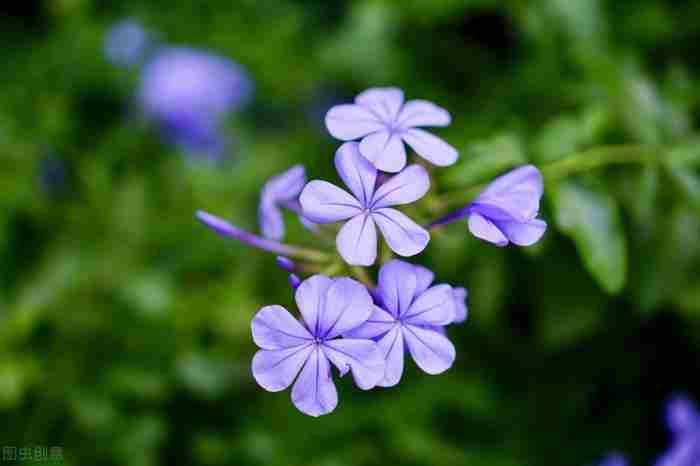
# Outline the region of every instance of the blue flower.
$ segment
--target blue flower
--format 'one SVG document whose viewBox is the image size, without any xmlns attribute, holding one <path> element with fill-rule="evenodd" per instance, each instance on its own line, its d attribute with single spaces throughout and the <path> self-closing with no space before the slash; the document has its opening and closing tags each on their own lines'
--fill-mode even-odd
<svg viewBox="0 0 700 466">
<path fill-rule="evenodd" d="M 142 72 L 139 93 L 140 104 L 146 116 L 158 124 L 166 139 L 190 153 L 205 154 L 215 159 L 222 155 L 226 145 L 226 140 L 220 129 L 222 120 L 227 114 L 240 108 L 252 95 L 252 82 L 242 67 L 228 59 L 209 53 L 185 47 L 169 47 L 160 50 L 145 66 Z"/>
</svg>

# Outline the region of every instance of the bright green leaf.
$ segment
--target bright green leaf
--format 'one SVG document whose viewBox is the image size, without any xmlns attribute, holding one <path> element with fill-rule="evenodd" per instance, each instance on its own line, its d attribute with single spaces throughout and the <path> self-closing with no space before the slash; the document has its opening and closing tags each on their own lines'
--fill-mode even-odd
<svg viewBox="0 0 700 466">
<path fill-rule="evenodd" d="M 556 224 L 562 232 L 573 239 L 585 267 L 597 281 L 608 293 L 615 294 L 621 291 L 625 284 L 627 271 L 627 242 L 623 231 L 618 204 L 610 195 L 596 191 L 570 181 L 549 188 L 550 198 L 554 208 Z"/>
</svg>

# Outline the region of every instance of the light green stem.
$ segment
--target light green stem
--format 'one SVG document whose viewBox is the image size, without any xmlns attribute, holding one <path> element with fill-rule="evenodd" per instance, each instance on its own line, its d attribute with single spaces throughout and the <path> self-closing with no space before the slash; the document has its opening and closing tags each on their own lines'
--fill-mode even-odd
<svg viewBox="0 0 700 466">
<path fill-rule="evenodd" d="M 642 164 L 655 163 L 660 160 L 661 148 L 653 146 L 633 145 L 620 145 L 618 146 L 602 146 L 586 150 L 560 160 L 539 167 L 546 182 L 553 182 L 572 175 L 611 165 L 628 164 L 637 163 Z M 439 205 L 450 208 L 465 205 L 472 201 L 487 185 L 479 184 L 465 189 L 444 194 L 438 200 Z"/>
</svg>

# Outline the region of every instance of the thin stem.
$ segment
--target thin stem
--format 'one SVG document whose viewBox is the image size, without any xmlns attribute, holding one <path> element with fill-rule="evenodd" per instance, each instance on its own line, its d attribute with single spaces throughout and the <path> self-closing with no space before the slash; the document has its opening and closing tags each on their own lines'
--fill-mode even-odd
<svg viewBox="0 0 700 466">
<path fill-rule="evenodd" d="M 551 182 L 559 180 L 568 176 L 584 172 L 610 165 L 629 164 L 637 163 L 642 164 L 655 163 L 659 161 L 661 152 L 660 147 L 640 145 L 619 145 L 617 146 L 602 146 L 582 151 L 560 160 L 539 167 L 546 181 Z M 442 195 L 439 199 L 440 204 L 447 207 L 464 206 L 473 200 L 486 187 L 485 183 L 469 187 L 465 190 L 450 192 Z M 432 226 L 438 222 L 432 222 Z"/>
<path fill-rule="evenodd" d="M 659 147 L 638 145 L 621 145 L 619 146 L 603 146 L 583 151 L 561 160 L 549 164 L 541 168 L 542 173 L 547 181 L 555 181 L 571 175 L 584 172 L 609 165 L 626 164 L 634 163 L 645 164 L 658 162 L 661 151 Z"/>
<path fill-rule="evenodd" d="M 211 228 L 220 235 L 232 238 L 256 248 L 283 256 L 301 259 L 312 262 L 324 262 L 330 259 L 328 255 L 320 251 L 281 243 L 277 241 L 267 239 L 238 228 L 220 218 L 203 211 L 197 211 L 196 216 L 202 223 Z"/>
</svg>

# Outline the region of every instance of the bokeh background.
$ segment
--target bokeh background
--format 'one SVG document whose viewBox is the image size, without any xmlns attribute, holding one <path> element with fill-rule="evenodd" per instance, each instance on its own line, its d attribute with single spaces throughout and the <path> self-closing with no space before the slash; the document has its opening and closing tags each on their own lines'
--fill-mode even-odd
<svg viewBox="0 0 700 466">
<path fill-rule="evenodd" d="M 62 446 L 64 464 L 77 465 L 412 465 L 588 465 L 613 449 L 627 454 L 635 465 L 649 464 L 669 443 L 660 413 L 667 396 L 682 391 L 698 399 L 700 323 L 700 148 L 697 133 L 700 120 L 700 3 L 689 0 L 409 0 L 393 1 L 263 0 L 161 1 L 24 0 L 4 2 L 0 9 L 0 414 L 0 446 Z M 438 133 L 461 151 L 460 163 L 435 173 L 438 191 L 457 193 L 524 162 L 544 167 L 571 157 L 622 146 L 625 154 L 651 150 L 649 162 L 608 165 L 547 185 L 542 214 L 551 227 L 536 247 L 499 249 L 472 239 L 462 223 L 444 228 L 419 259 L 446 281 L 470 289 L 470 319 L 449 332 L 459 352 L 454 367 L 441 377 L 422 374 L 411 363 L 399 387 L 362 393 L 346 378 L 339 382 L 340 406 L 333 414 L 316 420 L 300 414 L 290 403 L 289 392 L 265 393 L 253 381 L 248 365 L 255 350 L 249 331 L 250 317 L 264 304 L 292 305 L 285 275 L 271 256 L 218 237 L 193 220 L 199 207 L 254 231 L 259 190 L 268 177 L 296 163 L 305 164 L 310 177 L 333 177 L 331 157 L 338 144 L 324 131 L 323 116 L 329 107 L 375 85 L 400 85 L 409 98 L 427 98 L 449 109 L 454 124 Z M 220 130 L 227 144 L 214 156 L 174 142 L 143 110 L 138 94 L 144 68 L 167 45 L 199 49 L 237 62 L 250 80 L 246 102 L 227 112 Z M 110 48 L 133 43 L 105 43 L 123 20 L 142 27 L 148 43 L 133 59 Z M 309 235 L 289 217 L 289 241 L 308 245 Z"/>
</svg>

